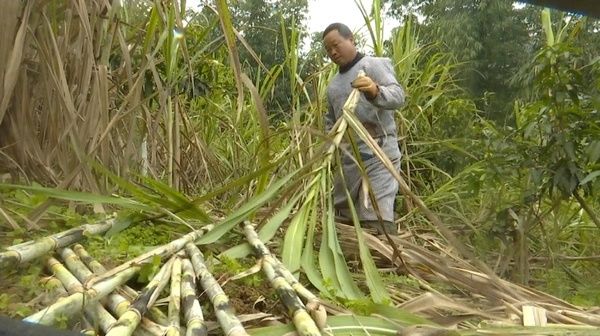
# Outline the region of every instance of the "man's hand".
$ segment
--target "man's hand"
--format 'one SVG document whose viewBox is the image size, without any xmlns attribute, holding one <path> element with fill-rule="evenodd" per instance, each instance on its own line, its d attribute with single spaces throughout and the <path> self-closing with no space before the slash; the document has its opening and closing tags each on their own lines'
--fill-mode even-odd
<svg viewBox="0 0 600 336">
<path fill-rule="evenodd" d="M 374 99 L 379 93 L 379 87 L 370 77 L 366 76 L 361 76 L 356 79 L 351 83 L 352 87 L 357 89 L 364 93 L 365 93 L 366 97 L 370 99 Z"/>
</svg>

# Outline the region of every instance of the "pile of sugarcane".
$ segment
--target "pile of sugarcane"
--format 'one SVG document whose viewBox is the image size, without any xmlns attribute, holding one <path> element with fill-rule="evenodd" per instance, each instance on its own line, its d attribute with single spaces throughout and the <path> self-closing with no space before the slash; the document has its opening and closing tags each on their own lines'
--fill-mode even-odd
<svg viewBox="0 0 600 336">
<path fill-rule="evenodd" d="M 103 334 L 111 336 L 132 335 L 207 335 L 210 330 L 220 327 L 223 335 L 238 336 L 248 334 L 220 285 L 207 268 L 202 251 L 193 243 L 213 227 L 209 225 L 185 235 L 180 238 L 141 255 L 112 269 L 108 270 L 88 253 L 82 245 L 76 243 L 90 234 L 102 234 L 112 227 L 113 221 L 101 224 L 86 225 L 41 239 L 9 247 L 0 253 L 0 263 L 4 266 L 24 263 L 45 256 L 47 269 L 54 275 L 47 282 L 52 289 L 53 304 L 44 309 L 25 318 L 25 321 L 47 325 L 55 325 L 66 320 L 71 326 L 77 320 L 81 330 L 90 335 Z M 303 286 L 267 249 L 259 239 L 251 224 L 244 222 L 243 227 L 247 238 L 260 260 L 264 274 L 276 291 L 281 301 L 286 307 L 299 335 L 319 335 L 325 330 L 327 315 L 318 298 Z M 165 261 L 153 277 L 139 293 L 125 284 L 145 265 L 155 261 L 157 257 Z M 205 293 L 212 305 L 218 325 L 212 321 L 205 321 L 199 298 Z M 155 306 L 167 284 L 169 289 L 168 310 L 166 314 Z M 197 283 L 201 286 L 202 290 L 198 290 Z"/>
</svg>

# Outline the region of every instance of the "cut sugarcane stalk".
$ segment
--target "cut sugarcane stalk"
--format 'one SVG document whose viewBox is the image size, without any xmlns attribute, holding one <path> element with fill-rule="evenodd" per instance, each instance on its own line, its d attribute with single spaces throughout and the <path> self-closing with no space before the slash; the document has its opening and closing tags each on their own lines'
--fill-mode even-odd
<svg viewBox="0 0 600 336">
<path fill-rule="evenodd" d="M 80 282 L 86 282 L 93 274 L 76 254 L 74 255 L 72 250 L 66 248 L 60 251 L 63 258 L 68 257 L 69 262 L 66 266 L 72 269 L 77 269 L 77 272 L 73 272 Z M 130 302 L 119 294 L 113 293 L 108 296 L 106 300 L 109 304 L 109 309 L 118 317 L 124 314 L 130 306 Z M 160 326 L 149 320 L 143 319 L 141 325 L 144 331 L 137 329 L 133 335 L 140 336 L 160 336 L 164 335 L 164 330 Z M 83 250 L 89 259 L 93 260 L 93 259 Z M 103 329 L 104 333 L 108 331 L 108 329 Z M 83 249 L 80 245 L 79 249 Z M 116 322 L 116 319 L 112 322 Z"/>
<path fill-rule="evenodd" d="M 179 336 L 180 332 L 180 323 L 181 293 L 181 278 L 182 266 L 180 257 L 175 257 L 172 268 L 171 275 L 170 299 L 168 309 L 168 316 L 170 323 L 167 332 L 167 336 Z"/>
<path fill-rule="evenodd" d="M 75 244 L 73 249 L 79 257 L 91 270 L 96 275 L 104 274 L 107 270 L 104 266 L 88 254 L 88 252 L 79 244 Z M 150 317 L 159 324 L 152 327 L 155 332 L 157 329 L 162 329 L 161 325 L 168 326 L 168 320 L 166 315 L 162 311 L 155 307 L 151 307 L 149 313 Z M 126 306 L 125 304 L 114 306 L 114 309 L 109 307 L 119 317 L 126 311 L 130 304 L 130 300 L 118 294 L 111 294 L 107 299 L 107 301 L 113 302 L 112 299 L 116 300 L 120 304 L 124 301 L 126 301 Z M 132 300 L 136 298 L 138 294 L 135 290 L 127 286 L 122 286 L 121 288 L 125 294 Z M 151 325 L 153 321 L 146 321 L 142 319 L 143 326 L 147 324 Z M 114 297 L 116 295 L 119 297 Z"/>
<path fill-rule="evenodd" d="M 276 291 L 282 303 L 285 305 L 299 335 L 304 336 L 320 336 L 321 334 L 319 329 L 305 308 L 304 305 L 294 290 L 286 280 L 276 272 L 272 264 L 267 260 L 263 258 L 262 263 L 263 271 L 273 287 Z"/>
<path fill-rule="evenodd" d="M 64 248 L 59 250 L 59 254 L 60 254 L 67 267 L 80 282 L 84 285 L 94 276 L 93 272 L 89 270 L 76 254 L 69 248 Z"/>
<path fill-rule="evenodd" d="M 107 277 L 110 277 L 114 274 L 130 267 L 133 265 L 138 265 L 142 263 L 146 263 L 154 257 L 156 256 L 165 257 L 172 255 L 183 249 L 183 248 L 187 243 L 195 241 L 201 237 L 205 233 L 212 229 L 213 225 L 208 225 L 200 229 L 189 233 L 176 240 L 173 241 L 141 255 L 115 268 L 110 270 L 99 276 L 91 280 L 90 283 L 92 286 L 95 282 L 100 281 Z"/>
<path fill-rule="evenodd" d="M 142 291 L 138 297 L 128 309 L 113 326 L 106 335 L 109 336 L 130 336 L 140 323 L 142 316 L 147 312 L 148 307 L 152 306 L 168 282 L 170 275 L 174 259 L 169 259 Z"/>
<path fill-rule="evenodd" d="M 47 254 L 49 252 L 59 248 L 68 246 L 83 239 L 86 235 L 94 235 L 101 234 L 109 230 L 116 221 L 113 219 L 108 219 L 105 223 L 93 224 L 87 224 L 36 240 L 30 241 L 9 247 L 4 252 L 0 252 L 0 269 L 5 269 L 8 267 L 28 262 Z"/>
<path fill-rule="evenodd" d="M 36 313 L 25 318 L 23 321 L 48 325 L 52 325 L 59 316 L 73 316 L 83 308 L 96 302 L 107 295 L 119 286 L 123 284 L 139 271 L 140 266 L 133 266 L 128 269 L 122 271 L 104 279 L 96 283 L 91 287 L 82 292 L 75 293 L 65 298 L 60 300 L 48 307 Z"/>
<path fill-rule="evenodd" d="M 47 262 L 48 267 L 62 283 L 67 290 L 68 293 L 72 294 L 82 292 L 84 289 L 81 283 L 73 274 L 56 259 L 51 257 Z M 96 302 L 87 307 L 84 308 L 85 316 L 91 321 L 96 322 L 105 333 L 117 320 L 100 304 Z"/>
<path fill-rule="evenodd" d="M 185 247 L 187 253 L 191 260 L 196 276 L 200 281 L 202 287 L 208 296 L 214 307 L 215 315 L 223 331 L 223 334 L 227 336 L 246 336 L 248 335 L 238 318 L 236 316 L 233 307 L 230 305 L 229 300 L 218 283 L 211 274 L 205 265 L 203 256 L 199 249 L 192 243 L 188 243 Z"/>
<path fill-rule="evenodd" d="M 52 277 L 45 281 L 44 286 L 49 292 L 50 303 L 51 302 L 53 302 L 63 298 L 68 297 L 68 293 L 60 280 L 55 277 Z"/>
<path fill-rule="evenodd" d="M 196 276 L 191 261 L 187 258 L 182 260 L 183 275 L 181 287 L 182 301 L 182 307 L 184 314 L 187 329 L 186 330 L 186 336 L 204 336 L 208 335 L 207 327 L 204 321 L 202 310 L 196 295 L 196 282 L 195 280 Z"/>
<path fill-rule="evenodd" d="M 321 303 L 318 297 L 304 287 L 288 269 L 274 256 L 270 252 L 264 244 L 259 238 L 253 226 L 250 222 L 246 221 L 243 225 L 244 232 L 249 243 L 252 247 L 257 257 L 261 258 L 271 264 L 277 273 L 279 273 L 285 279 L 301 298 L 305 300 L 307 310 L 313 318 L 320 330 L 326 327 L 327 314 L 325 308 Z"/>
</svg>

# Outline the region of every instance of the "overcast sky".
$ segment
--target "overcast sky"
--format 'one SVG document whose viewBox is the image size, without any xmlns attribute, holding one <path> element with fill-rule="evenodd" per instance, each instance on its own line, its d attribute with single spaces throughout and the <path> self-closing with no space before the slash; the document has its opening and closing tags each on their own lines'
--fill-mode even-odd
<svg viewBox="0 0 600 336">
<path fill-rule="evenodd" d="M 363 28 L 361 32 L 366 33 L 364 21 L 362 16 L 354 0 L 308 0 L 309 8 L 307 25 L 309 32 L 320 32 L 324 30 L 328 24 L 335 22 L 340 22 L 346 24 L 354 31 Z M 398 23 L 390 19 L 386 19 L 384 29 L 386 39 L 392 30 Z M 372 0 L 362 0 L 364 7 L 370 12 L 372 4 Z"/>
</svg>

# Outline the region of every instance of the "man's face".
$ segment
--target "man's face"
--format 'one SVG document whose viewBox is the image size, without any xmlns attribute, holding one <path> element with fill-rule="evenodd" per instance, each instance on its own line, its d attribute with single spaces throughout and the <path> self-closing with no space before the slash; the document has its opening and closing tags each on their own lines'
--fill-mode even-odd
<svg viewBox="0 0 600 336">
<path fill-rule="evenodd" d="M 326 51 L 330 59 L 336 64 L 340 66 L 343 66 L 349 63 L 355 58 L 357 53 L 353 38 L 346 38 L 341 35 L 338 30 L 332 30 L 325 36 L 323 40 Z"/>
</svg>

